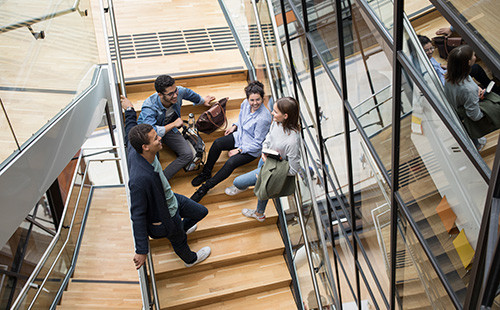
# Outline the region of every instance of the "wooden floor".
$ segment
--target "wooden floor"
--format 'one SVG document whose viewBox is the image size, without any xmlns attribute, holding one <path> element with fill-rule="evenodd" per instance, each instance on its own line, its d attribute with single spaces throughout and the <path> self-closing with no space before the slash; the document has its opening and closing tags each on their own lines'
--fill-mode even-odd
<svg viewBox="0 0 500 310">
<path fill-rule="evenodd" d="M 95 188 L 93 194 L 87 221 L 75 271 L 66 291 L 64 292 L 63 297 L 58 309 L 141 309 L 142 302 L 138 278 L 138 274 L 134 267 L 132 259 L 134 252 L 134 247 L 129 214 L 124 187 L 115 187 L 111 188 Z"/>
</svg>

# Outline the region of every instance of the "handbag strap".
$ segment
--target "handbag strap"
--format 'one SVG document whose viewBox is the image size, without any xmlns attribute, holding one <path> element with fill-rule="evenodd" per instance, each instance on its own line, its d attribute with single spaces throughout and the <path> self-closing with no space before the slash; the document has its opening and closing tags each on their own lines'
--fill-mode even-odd
<svg viewBox="0 0 500 310">
<path fill-rule="evenodd" d="M 223 107 L 222 107 L 218 102 L 214 104 L 221 106 L 221 111 L 223 115 L 224 119 L 224 129 L 228 128 L 227 127 L 227 118 Z M 216 127 L 219 128 L 223 125 L 219 126 L 212 121 L 212 117 L 211 117 L 210 113 L 207 113 L 207 117 L 210 122 Z"/>
</svg>

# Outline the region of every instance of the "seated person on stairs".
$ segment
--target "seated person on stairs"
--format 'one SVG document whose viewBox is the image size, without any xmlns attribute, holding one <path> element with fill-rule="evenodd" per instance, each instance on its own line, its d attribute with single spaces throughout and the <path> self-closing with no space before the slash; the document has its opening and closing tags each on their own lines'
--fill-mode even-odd
<svg viewBox="0 0 500 310">
<path fill-rule="evenodd" d="M 216 139 L 210 148 L 207 160 L 201 174 L 195 177 L 191 182 L 193 186 L 198 186 L 205 182 L 191 197 L 192 200 L 199 202 L 207 193 L 212 188 L 225 179 L 237 168 L 254 160 L 260 155 L 262 148 L 262 144 L 269 130 L 272 120 L 270 112 L 263 103 L 264 94 L 263 85 L 260 81 L 252 81 L 245 88 L 246 98 L 241 105 L 237 123 L 225 131 L 225 136 Z M 222 168 L 212 177 L 212 170 L 221 153 L 223 150 L 227 150 L 229 158 L 224 164 Z"/>
<path fill-rule="evenodd" d="M 130 209 L 136 253 L 133 259 L 137 270 L 144 264 L 148 250 L 148 236 L 155 238 L 166 238 L 170 241 L 175 252 L 184 262 L 186 267 L 190 267 L 204 260 L 209 256 L 211 251 L 209 247 L 204 247 L 196 253 L 191 250 L 187 243 L 187 234 L 195 231 L 197 227 L 196 223 L 205 217 L 208 213 L 207 208 L 196 202 L 184 196 L 174 193 L 162 171 L 161 165 L 156 154 L 162 147 L 159 136 L 150 124 L 136 124 L 136 114 L 130 101 L 122 96 L 122 106 L 125 111 L 125 130 L 128 142 L 127 146 L 129 173 L 129 184 L 131 205 Z"/>
<path fill-rule="evenodd" d="M 263 144 L 263 151 L 261 160 L 259 162 L 257 169 L 237 177 L 233 180 L 233 186 L 226 188 L 225 193 L 231 196 L 235 195 L 244 191 L 257 183 L 257 178 L 263 165 L 267 158 L 265 153 L 265 149 L 269 149 L 278 152 L 283 159 L 289 162 L 289 167 L 288 176 L 294 176 L 300 169 L 300 138 L 299 105 L 297 101 L 290 97 L 285 97 L 277 100 L 274 105 L 272 113 L 273 117 L 273 122 Z M 261 222 L 265 220 L 265 211 L 268 201 L 259 199 L 257 205 L 256 209 L 243 208 L 242 214 L 247 217 L 254 218 Z"/>
<path fill-rule="evenodd" d="M 162 142 L 175 152 L 178 157 L 165 168 L 163 172 L 169 181 L 178 171 L 189 163 L 193 158 L 192 151 L 187 142 L 177 128 L 182 126 L 181 113 L 182 100 L 185 99 L 190 101 L 197 105 L 203 104 L 208 107 L 212 105 L 209 103 L 216 98 L 212 96 L 207 96 L 204 98 L 190 89 L 175 85 L 175 79 L 167 75 L 159 75 L 155 81 L 155 88 L 156 92 L 146 99 L 143 105 L 137 122 L 140 124 L 148 124 L 152 126 L 160 137 Z"/>
<path fill-rule="evenodd" d="M 470 74 L 472 65 L 474 64 L 476 59 L 475 54 L 471 47 L 467 45 L 462 45 L 452 50 L 448 57 L 448 69 L 445 76 L 446 82 L 444 88 L 445 94 L 449 102 L 455 110 L 462 121 L 464 126 L 479 151 L 487 141 L 483 136 L 490 132 L 500 128 L 500 96 L 493 92 L 488 94 L 472 80 Z"/>
</svg>

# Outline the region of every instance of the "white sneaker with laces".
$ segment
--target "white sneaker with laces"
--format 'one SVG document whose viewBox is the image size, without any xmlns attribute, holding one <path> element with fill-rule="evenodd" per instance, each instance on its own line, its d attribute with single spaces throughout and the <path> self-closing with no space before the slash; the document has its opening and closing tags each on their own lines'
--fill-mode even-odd
<svg viewBox="0 0 500 310">
<path fill-rule="evenodd" d="M 186 268 L 187 267 L 191 267 L 205 260 L 211 253 L 211 248 L 209 247 L 203 247 L 203 248 L 199 250 L 196 254 L 197 254 L 197 260 L 194 262 L 190 264 L 185 263 Z"/>
<path fill-rule="evenodd" d="M 186 235 L 188 235 L 194 232 L 194 230 L 195 232 L 197 228 L 197 224 L 194 225 L 186 231 Z"/>
<path fill-rule="evenodd" d="M 243 210 L 242 208 L 242 214 L 247 217 L 251 218 L 255 218 L 257 221 L 262 222 L 265 220 L 265 214 L 264 214 L 260 216 L 256 214 L 256 210 L 244 208 Z"/>
<path fill-rule="evenodd" d="M 225 193 L 230 196 L 234 196 L 234 195 L 238 194 L 247 190 L 247 188 L 246 188 L 242 190 L 238 189 L 236 186 L 232 185 L 233 186 L 228 187 L 225 189 Z"/>
</svg>

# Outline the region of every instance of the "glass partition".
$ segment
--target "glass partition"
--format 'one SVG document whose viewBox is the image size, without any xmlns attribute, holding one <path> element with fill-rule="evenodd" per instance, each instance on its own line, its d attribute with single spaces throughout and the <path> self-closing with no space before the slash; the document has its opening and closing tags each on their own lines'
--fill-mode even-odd
<svg viewBox="0 0 500 310">
<path fill-rule="evenodd" d="M 459 146 L 456 140 L 415 85 L 408 83 L 402 86 L 409 95 L 402 98 L 410 101 L 413 108 L 411 116 L 401 119 L 400 162 L 399 180 L 400 186 L 399 192 L 435 258 L 437 259 L 449 282 L 454 284 L 456 293 L 468 287 L 468 277 L 466 277 L 478 239 L 481 219 L 488 189 L 488 185 Z M 464 242 L 468 247 L 469 256 L 465 258 L 456 242 Z M 462 303 L 466 294 L 457 294 Z"/>
<path fill-rule="evenodd" d="M 55 2 L 39 1 L 16 1 L 9 0 L 0 2 L 0 10 L 2 17 L 0 32 L 1 41 L 0 54 L 1 77 L 0 82 L 0 97 L 21 150 L 28 140 L 35 136 L 40 129 L 51 121 L 80 94 L 91 85 L 95 66 L 99 62 L 95 32 L 89 0 L 71 1 L 67 0 Z M 7 130 L 8 125 L 4 116 L 0 117 L 1 141 L 12 141 L 12 133 Z M 0 162 L 4 161 L 12 152 L 13 143 L 8 143 L 9 148 L 2 148 L 0 155 Z"/>
</svg>

